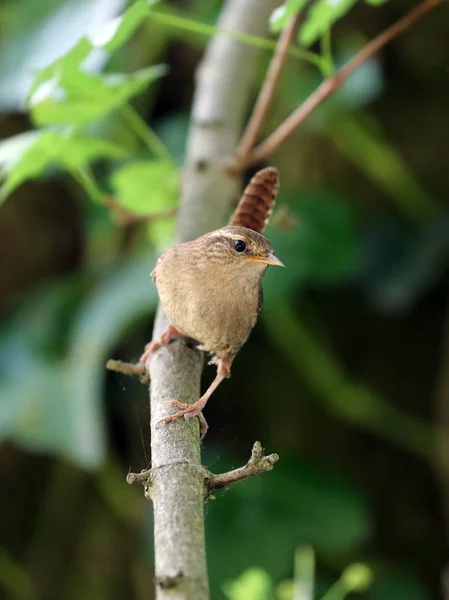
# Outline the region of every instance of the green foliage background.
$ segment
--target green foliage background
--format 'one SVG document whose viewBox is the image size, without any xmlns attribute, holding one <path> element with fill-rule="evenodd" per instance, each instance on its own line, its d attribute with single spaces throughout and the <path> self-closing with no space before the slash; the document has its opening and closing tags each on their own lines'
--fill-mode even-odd
<svg viewBox="0 0 449 600">
<path fill-rule="evenodd" d="M 449 8 L 443 5 L 366 64 L 271 158 L 282 174 L 278 208 L 267 233 L 288 269 L 270 271 L 265 278 L 265 307 L 262 319 L 236 361 L 232 379 L 220 388 L 206 409 L 210 430 L 204 444 L 204 464 L 217 473 L 245 462 L 255 438 L 282 457 L 273 472 L 232 488 L 207 504 L 207 538 L 212 598 L 250 599 L 291 598 L 294 550 L 311 544 L 316 552 L 316 597 L 338 598 L 329 587 L 351 563 L 367 563 L 375 576 L 371 586 L 358 595 L 371 600 L 425 600 L 437 597 L 446 557 L 449 506 L 445 424 L 449 421 L 448 345 L 444 338 L 449 250 L 447 155 L 447 49 Z M 177 205 L 195 71 L 222 4 L 219 0 L 150 3 L 115 0 L 4 0 L 0 1 L 0 175 L 2 179 L 0 217 L 0 400 L 2 549 L 0 553 L 0 586 L 6 599 L 148 598 L 152 583 L 151 510 L 139 491 L 125 485 L 125 473 L 149 466 L 148 397 L 138 382 L 104 371 L 106 358 L 136 359 L 149 338 L 157 299 L 149 274 L 159 253 L 170 244 L 174 220 L 168 217 L 145 224 L 123 226 L 105 204 L 107 197 L 140 214 L 168 212 Z M 359 2 L 317 0 L 309 7 L 286 65 L 264 132 L 268 134 L 327 75 L 411 6 L 404 0 Z M 289 0 L 271 16 L 272 40 L 240 36 L 240 42 L 260 47 L 258 79 L 261 83 L 278 33 L 304 1 Z"/>
</svg>

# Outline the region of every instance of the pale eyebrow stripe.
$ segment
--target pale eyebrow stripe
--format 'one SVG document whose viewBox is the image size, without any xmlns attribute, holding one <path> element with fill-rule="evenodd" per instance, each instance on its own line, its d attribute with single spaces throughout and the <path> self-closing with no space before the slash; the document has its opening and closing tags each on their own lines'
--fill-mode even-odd
<svg viewBox="0 0 449 600">
<path fill-rule="evenodd" d="M 230 239 L 234 241 L 242 239 L 242 235 L 235 234 L 228 232 L 215 232 L 210 234 L 209 233 L 210 237 L 224 237 Z"/>
</svg>

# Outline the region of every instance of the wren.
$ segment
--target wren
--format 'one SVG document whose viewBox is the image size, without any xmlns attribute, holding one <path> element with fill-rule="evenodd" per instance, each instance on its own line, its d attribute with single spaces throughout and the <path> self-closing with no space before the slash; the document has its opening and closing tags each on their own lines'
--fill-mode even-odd
<svg viewBox="0 0 449 600">
<path fill-rule="evenodd" d="M 149 356 L 161 346 L 180 336 L 185 336 L 197 341 L 199 349 L 212 354 L 211 364 L 217 364 L 217 376 L 201 398 L 192 405 L 173 400 L 167 404 L 179 407 L 179 411 L 163 419 L 160 423 L 167 423 L 183 417 L 187 420 L 195 416 L 199 417 L 202 438 L 208 427 L 202 412 L 209 398 L 224 378 L 230 377 L 232 363 L 241 346 L 245 343 L 258 319 L 262 308 L 262 278 L 268 265 L 285 266 L 274 254 L 272 245 L 262 234 L 273 208 L 279 184 L 278 170 L 270 167 L 257 172 L 248 185 L 228 226 L 206 234 L 193 241 L 178 244 L 163 254 L 158 260 L 152 274 L 163 310 L 170 324 L 159 339 L 148 344 L 140 360 L 144 367 Z"/>
</svg>

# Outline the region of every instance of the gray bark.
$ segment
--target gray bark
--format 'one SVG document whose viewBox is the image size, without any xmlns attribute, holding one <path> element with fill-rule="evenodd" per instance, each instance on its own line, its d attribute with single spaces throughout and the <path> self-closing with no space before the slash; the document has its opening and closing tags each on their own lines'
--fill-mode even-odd
<svg viewBox="0 0 449 600">
<path fill-rule="evenodd" d="M 157 423 L 167 414 L 166 401 L 173 399 L 191 403 L 197 400 L 200 394 L 200 379 L 203 362 L 202 354 L 187 347 L 183 341 L 177 341 L 160 350 L 150 359 L 151 385 L 151 439 L 152 461 L 150 494 L 153 502 L 156 582 L 158 600 L 204 600 L 209 598 L 204 531 L 205 472 L 201 464 L 198 421 L 194 418 L 187 423 L 182 420 L 156 427 Z M 236 41 L 220 33 L 211 40 L 198 73 L 187 151 L 176 237 L 177 242 L 191 239 L 223 225 L 225 215 L 239 195 L 241 181 L 228 173 L 226 168 L 234 154 L 242 128 L 254 82 L 256 59 L 260 51 Z M 261 36 L 267 33 L 269 15 L 279 2 L 274 0 L 227 0 L 218 27 Z M 163 314 L 159 311 L 153 337 L 158 338 L 166 323 Z"/>
</svg>

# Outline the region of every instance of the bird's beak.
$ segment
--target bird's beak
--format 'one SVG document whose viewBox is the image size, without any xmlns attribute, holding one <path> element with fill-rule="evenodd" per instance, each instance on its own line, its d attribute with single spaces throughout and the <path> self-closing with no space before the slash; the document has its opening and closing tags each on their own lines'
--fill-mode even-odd
<svg viewBox="0 0 449 600">
<path fill-rule="evenodd" d="M 269 265 L 277 266 L 281 267 L 285 267 L 285 266 L 276 256 L 271 253 L 268 252 L 264 255 L 249 256 L 248 258 L 256 262 L 260 262 Z"/>
</svg>

